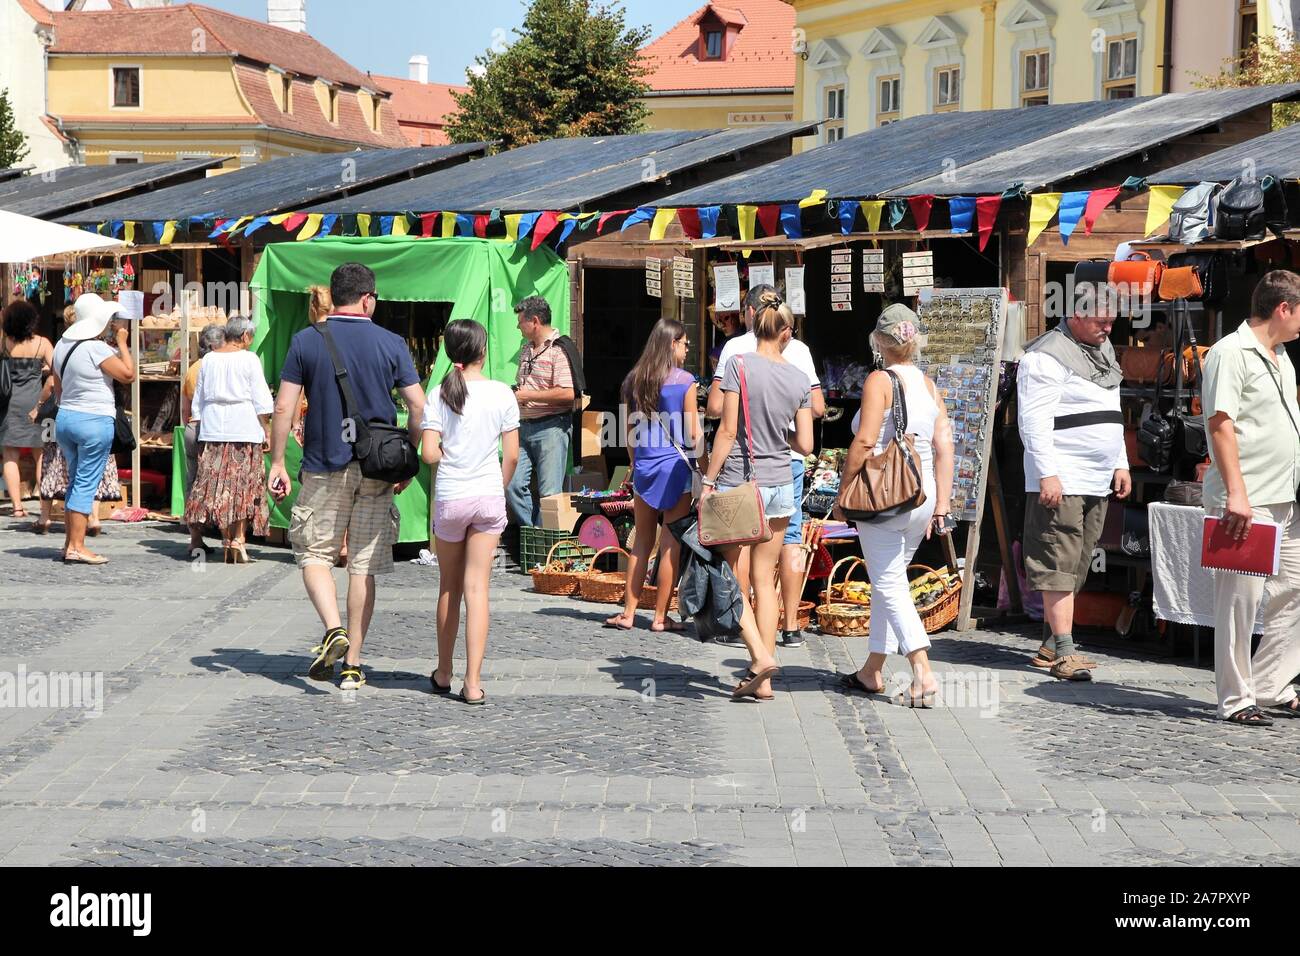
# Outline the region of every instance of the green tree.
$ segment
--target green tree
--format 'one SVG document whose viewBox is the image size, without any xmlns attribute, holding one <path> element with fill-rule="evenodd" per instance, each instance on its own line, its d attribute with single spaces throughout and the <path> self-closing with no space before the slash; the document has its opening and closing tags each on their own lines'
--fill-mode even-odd
<svg viewBox="0 0 1300 956">
<path fill-rule="evenodd" d="M 25 136 L 17 127 L 7 90 L 0 90 L 0 168 L 14 167 L 30 153 Z"/>
<path fill-rule="evenodd" d="M 475 61 L 478 67 L 469 78 L 469 91 L 455 96 L 460 110 L 449 118 L 447 131 L 453 143 L 500 140 L 502 150 L 555 137 L 614 135 L 641 131 L 647 110 L 640 98 L 648 91 L 640 50 L 651 34 L 648 27 L 627 28 L 622 9 L 589 0 L 532 0 L 514 42 L 507 46 L 503 35 Z"/>
<path fill-rule="evenodd" d="M 1296 47 L 1294 34 L 1283 30 L 1277 35 L 1261 35 L 1240 56 L 1225 59 L 1218 74 L 1195 74 L 1195 85 L 1204 89 L 1249 87 L 1300 82 L 1300 50 Z M 1273 106 L 1273 128 L 1279 129 L 1300 121 L 1300 104 L 1284 103 Z"/>
</svg>

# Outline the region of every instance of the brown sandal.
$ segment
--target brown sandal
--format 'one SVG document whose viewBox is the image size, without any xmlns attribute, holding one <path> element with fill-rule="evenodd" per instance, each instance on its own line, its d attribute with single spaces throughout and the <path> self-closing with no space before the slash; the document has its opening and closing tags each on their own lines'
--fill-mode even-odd
<svg viewBox="0 0 1300 956">
<path fill-rule="evenodd" d="M 1081 681 L 1088 681 L 1092 680 L 1091 668 L 1097 666 L 1081 655 L 1073 654 L 1055 660 L 1051 666 L 1049 673 L 1054 677 L 1064 680 Z"/>
</svg>

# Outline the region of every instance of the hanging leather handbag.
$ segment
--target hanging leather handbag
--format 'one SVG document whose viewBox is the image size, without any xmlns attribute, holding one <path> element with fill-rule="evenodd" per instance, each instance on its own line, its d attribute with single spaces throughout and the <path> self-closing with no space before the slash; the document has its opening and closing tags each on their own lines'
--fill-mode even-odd
<svg viewBox="0 0 1300 956">
<path fill-rule="evenodd" d="M 1122 374 L 1125 381 L 1131 384 L 1152 384 L 1156 382 L 1161 367 L 1162 353 L 1159 349 L 1144 347 L 1127 346 L 1118 349 Z"/>
<path fill-rule="evenodd" d="M 1167 302 L 1179 299 L 1188 299 L 1199 300 L 1204 292 L 1195 266 L 1186 266 L 1176 267 L 1170 266 L 1165 269 L 1162 275 L 1159 288 L 1159 298 Z"/>
<path fill-rule="evenodd" d="M 847 520 L 868 521 L 892 517 L 915 509 L 926 501 L 920 467 L 913 436 L 907 432 L 906 406 L 897 374 L 887 370 L 892 382 L 893 396 L 892 409 L 894 437 L 881 453 L 869 455 L 855 474 L 842 474 L 837 504 Z"/>
<path fill-rule="evenodd" d="M 137 445 L 130 416 L 125 409 L 119 406 L 116 411 L 114 423 L 114 435 L 111 450 L 112 454 L 125 454 L 134 451 Z"/>
<path fill-rule="evenodd" d="M 1181 399 L 1184 379 L 1190 384 L 1191 398 L 1190 411 L 1184 411 L 1180 400 L 1176 400 L 1174 410 L 1178 437 L 1175 444 L 1175 474 L 1192 470 L 1209 456 L 1209 445 L 1205 422 L 1201 410 L 1202 355 L 1209 350 L 1198 346 L 1190 319 L 1184 314 L 1185 332 L 1192 358 L 1191 364 L 1188 369 L 1192 374 L 1188 376 L 1183 375 L 1185 362 L 1180 364 L 1179 381 L 1176 387 L 1176 398 Z"/>
<path fill-rule="evenodd" d="M 1188 346 L 1182 350 L 1181 357 L 1182 373 L 1185 383 L 1189 385 L 1199 380 L 1199 368 L 1209 351 L 1208 347 L 1194 346 Z M 1167 385 L 1175 383 L 1177 371 L 1175 367 L 1174 356 L 1173 352 L 1164 352 L 1161 359 L 1160 378 Z"/>
<path fill-rule="evenodd" d="M 1165 267 L 1163 262 L 1151 259 L 1148 252 L 1134 252 L 1133 256 L 1142 257 L 1109 263 L 1107 282 L 1113 286 L 1123 286 L 1129 295 L 1153 296 L 1160 283 Z"/>
<path fill-rule="evenodd" d="M 1073 278 L 1076 286 L 1084 284 L 1101 285 L 1108 283 L 1109 270 L 1112 263 L 1108 258 L 1100 260 L 1087 260 L 1076 263 L 1073 274 Z"/>
<path fill-rule="evenodd" d="M 743 360 L 738 357 L 732 360 L 737 363 L 740 392 L 740 426 L 744 433 L 741 450 L 745 478 L 742 484 L 724 491 L 714 491 L 701 497 L 698 506 L 698 535 L 701 544 L 707 547 L 731 546 L 757 543 L 769 540 L 772 534 L 765 512 L 761 490 L 753 476 L 753 450 L 749 406 L 749 396 Z"/>
</svg>

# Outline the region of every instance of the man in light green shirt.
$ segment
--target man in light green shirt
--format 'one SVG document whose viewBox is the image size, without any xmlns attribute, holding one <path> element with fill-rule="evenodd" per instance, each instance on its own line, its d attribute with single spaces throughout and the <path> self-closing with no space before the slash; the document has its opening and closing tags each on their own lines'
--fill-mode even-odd
<svg viewBox="0 0 1300 956">
<path fill-rule="evenodd" d="M 1204 480 L 1204 506 L 1209 515 L 1222 516 L 1230 535 L 1243 540 L 1255 520 L 1268 520 L 1282 527 L 1280 574 L 1267 579 L 1233 572 L 1215 571 L 1215 672 L 1220 718 L 1247 726 L 1269 726 L 1272 722 L 1259 705 L 1300 717 L 1300 700 L 1290 682 L 1300 671 L 1300 508 L 1296 501 L 1300 478 L 1300 421 L 1296 372 L 1282 344 L 1300 338 L 1300 275 L 1279 269 L 1262 277 L 1252 297 L 1251 318 L 1214 345 L 1205 361 L 1202 397 L 1212 462 Z M 1252 662 L 1250 654 L 1253 627 L 1263 601 L 1264 635 Z"/>
</svg>

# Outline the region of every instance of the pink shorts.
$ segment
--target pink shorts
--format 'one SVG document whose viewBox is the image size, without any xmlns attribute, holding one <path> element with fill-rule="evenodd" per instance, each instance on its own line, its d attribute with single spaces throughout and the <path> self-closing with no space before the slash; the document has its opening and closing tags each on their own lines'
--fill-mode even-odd
<svg viewBox="0 0 1300 956">
<path fill-rule="evenodd" d="M 434 526 L 436 538 L 454 543 L 463 542 L 469 529 L 499 535 L 504 531 L 507 525 L 506 505 L 504 496 L 478 496 L 447 501 L 436 500 Z"/>
</svg>

